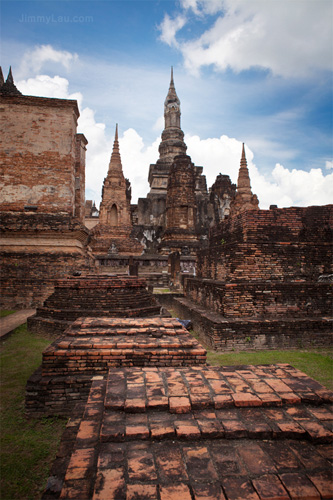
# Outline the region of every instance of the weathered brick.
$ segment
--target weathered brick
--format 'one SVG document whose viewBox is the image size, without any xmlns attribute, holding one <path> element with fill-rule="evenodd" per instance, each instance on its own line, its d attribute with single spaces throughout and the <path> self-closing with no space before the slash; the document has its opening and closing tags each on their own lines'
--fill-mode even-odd
<svg viewBox="0 0 333 500">
<path fill-rule="evenodd" d="M 272 474 L 267 474 L 252 480 L 252 484 L 253 484 L 261 500 L 289 500 L 290 498 L 288 494 L 277 476 Z"/>
<path fill-rule="evenodd" d="M 299 500 L 305 499 L 310 500 L 320 500 L 320 495 L 318 491 L 312 483 L 304 474 L 296 473 L 286 473 L 284 474 L 280 474 L 280 478 L 284 486 L 290 495 L 292 499 Z"/>
<path fill-rule="evenodd" d="M 157 496 L 157 486 L 148 484 L 128 484 L 127 487 L 127 493 L 126 500 L 156 500 Z"/>
<path fill-rule="evenodd" d="M 222 483 L 228 500 L 244 500 L 245 498 L 248 500 L 260 500 L 258 496 L 248 478 L 244 477 L 227 477 L 222 479 Z"/>
<path fill-rule="evenodd" d="M 192 500 L 190 491 L 188 485 L 184 484 L 177 484 L 179 485 L 169 486 L 161 486 L 160 489 L 160 496 L 161 500 Z"/>
<path fill-rule="evenodd" d="M 97 473 L 94 492 L 92 500 L 118 500 L 126 498 L 126 488 L 124 476 L 124 471 L 122 467 L 119 467 L 111 469 L 106 469 L 102 471 Z"/>
<path fill-rule="evenodd" d="M 194 500 L 225 500 L 225 497 L 219 484 L 210 483 L 208 484 L 200 484 L 194 483 L 192 487 L 194 494 Z"/>
<path fill-rule="evenodd" d="M 331 471 L 326 470 L 324 471 L 312 472 L 308 472 L 307 475 L 308 477 L 315 486 L 319 492 L 322 498 L 326 500 L 332 499 L 333 495 L 333 480 Z"/>
<path fill-rule="evenodd" d="M 245 444 L 239 448 L 238 452 L 240 456 L 243 460 L 247 468 L 251 474 L 261 475 L 263 474 L 276 472 L 276 468 L 270 458 L 257 443 L 251 442 Z"/>
</svg>

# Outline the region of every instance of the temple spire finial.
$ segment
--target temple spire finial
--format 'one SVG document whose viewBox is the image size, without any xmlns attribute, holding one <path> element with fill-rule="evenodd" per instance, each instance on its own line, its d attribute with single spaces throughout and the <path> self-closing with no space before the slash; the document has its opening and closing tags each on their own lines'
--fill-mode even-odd
<svg viewBox="0 0 333 500">
<path fill-rule="evenodd" d="M 259 209 L 259 204 L 257 196 L 252 193 L 249 174 L 245 152 L 245 145 L 246 144 L 242 143 L 242 151 L 239 171 L 237 184 L 237 188 L 236 195 L 234 199 L 231 203 L 230 209 L 230 213 L 236 214 L 250 209 Z"/>
<path fill-rule="evenodd" d="M 118 172 L 119 175 L 123 176 L 121 159 L 120 152 L 118 137 L 118 124 L 116 124 L 115 135 L 111 157 L 109 165 L 109 172 L 114 172 L 112 173 Z"/>
<path fill-rule="evenodd" d="M 14 82 L 12 72 L 11 66 L 10 66 L 7 78 L 6 83 L 9 83 L 14 85 Z"/>
<path fill-rule="evenodd" d="M 171 76 L 170 85 L 174 85 L 173 74 L 173 66 L 171 66 Z"/>
<path fill-rule="evenodd" d="M 17 88 L 15 85 L 12 73 L 12 70 L 10 66 L 6 81 L 0 85 L 0 94 L 4 96 L 6 95 L 9 96 L 21 96 L 22 94 Z M 3 76 L 1 70 L 0 80 L 4 81 L 3 80 Z"/>
<path fill-rule="evenodd" d="M 245 149 L 245 145 L 243 141 L 242 146 L 242 151 L 241 162 L 243 159 L 243 161 L 245 160 L 246 162 Z"/>
<path fill-rule="evenodd" d="M 248 170 L 246 157 L 245 152 L 245 145 L 246 144 L 242 143 L 242 151 L 238 179 L 237 188 L 238 192 L 242 192 L 243 196 L 245 194 L 249 196 L 251 193 L 251 197 L 252 195 L 250 183 L 249 171 Z"/>
</svg>

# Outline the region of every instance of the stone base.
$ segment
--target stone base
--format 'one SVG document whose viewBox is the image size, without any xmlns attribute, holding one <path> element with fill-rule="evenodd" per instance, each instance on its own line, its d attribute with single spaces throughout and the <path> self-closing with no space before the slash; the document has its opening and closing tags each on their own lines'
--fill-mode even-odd
<svg viewBox="0 0 333 500">
<path fill-rule="evenodd" d="M 26 411 L 30 414 L 61 414 L 70 415 L 72 409 L 79 402 L 85 402 L 92 378 L 97 375 L 106 376 L 110 367 L 157 366 L 176 366 L 201 365 L 206 363 L 206 351 L 175 318 L 116 319 L 108 318 L 85 318 L 74 322 L 62 338 L 58 339 L 43 352 L 42 370 L 37 372 L 28 380 L 26 392 Z M 135 390 L 139 392 L 138 386 Z"/>
<path fill-rule="evenodd" d="M 106 380 L 94 380 L 80 425 L 74 420 L 71 426 L 78 429 L 75 440 L 71 439 L 71 451 L 64 452 L 66 443 L 62 443 L 61 452 L 51 472 L 52 476 L 43 495 L 43 500 L 54 498 L 53 484 L 58 484 L 57 497 L 61 499 L 156 500 L 215 500 L 320 499 L 332 498 L 331 456 L 332 434 L 330 427 L 333 416 L 329 403 L 333 401 L 333 394 L 301 372 L 286 364 L 232 367 L 111 369 Z M 69 438 L 69 427 L 65 437 Z"/>
<path fill-rule="evenodd" d="M 230 351 L 235 350 L 293 349 L 302 348 L 325 347 L 333 345 L 333 318 L 329 317 L 267 318 L 255 318 L 251 317 L 235 319 L 227 318 L 203 308 L 185 298 L 175 298 L 172 307 L 180 317 L 186 319 L 191 318 L 193 326 L 207 345 L 216 350 Z"/>
<path fill-rule="evenodd" d="M 56 282 L 54 293 L 44 302 L 43 307 L 39 307 L 35 315 L 28 320 L 28 330 L 40 333 L 54 333 L 62 333 L 74 321 L 80 317 L 154 317 L 160 315 L 160 306 L 146 288 L 146 281 L 141 278 L 124 275 L 88 275 L 60 280 Z"/>
</svg>

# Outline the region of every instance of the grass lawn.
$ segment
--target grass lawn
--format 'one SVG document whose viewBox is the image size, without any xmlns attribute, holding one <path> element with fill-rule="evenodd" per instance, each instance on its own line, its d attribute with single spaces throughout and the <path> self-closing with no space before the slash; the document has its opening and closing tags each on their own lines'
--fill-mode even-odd
<svg viewBox="0 0 333 500">
<path fill-rule="evenodd" d="M 329 389 L 333 391 L 333 349 L 328 348 L 324 349 L 314 349 L 308 350 L 304 349 L 290 350 L 273 350 L 251 351 L 239 351 L 223 353 L 211 350 L 207 345 L 202 342 L 199 336 L 195 331 L 191 330 L 192 335 L 201 342 L 207 351 L 207 363 L 214 365 L 257 365 L 264 364 L 287 363 L 302 371 Z"/>
<path fill-rule="evenodd" d="M 15 313 L 15 311 L 13 310 L 0 310 L 0 318 L 5 317 L 11 314 Z"/>
<path fill-rule="evenodd" d="M 207 351 L 207 362 L 213 365 L 250 365 L 284 363 L 288 363 L 304 372 L 327 388 L 333 391 L 333 364 L 332 359 L 333 355 L 333 351 L 323 350 L 289 350 L 287 351 L 268 351 L 246 352 L 219 353 L 212 351 Z"/>
<path fill-rule="evenodd" d="M 41 353 L 51 340 L 27 332 L 26 325 L 23 325 L 0 344 L 1 392 L 0 390 L 1 404 L 0 428 L 1 436 L 0 446 L 1 460 L 1 482 L 0 499 L 5 500 L 39 500 L 46 483 L 51 465 L 58 447 L 60 438 L 66 423 L 65 419 L 26 419 L 24 412 L 25 384 L 28 378 L 41 363 L 42 357 Z"/>
</svg>

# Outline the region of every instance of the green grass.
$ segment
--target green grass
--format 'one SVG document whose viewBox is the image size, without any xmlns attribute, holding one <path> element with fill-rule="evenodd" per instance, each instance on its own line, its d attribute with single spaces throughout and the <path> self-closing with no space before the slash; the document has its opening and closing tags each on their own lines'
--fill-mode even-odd
<svg viewBox="0 0 333 500">
<path fill-rule="evenodd" d="M 207 351 L 207 363 L 214 365 L 222 365 L 226 366 L 237 365 L 257 365 L 266 364 L 287 363 L 302 371 L 329 389 L 333 391 L 333 349 L 311 349 L 283 350 L 270 350 L 223 352 L 214 351 L 201 340 L 197 332 L 191 329 L 191 334 L 204 346 Z"/>
<path fill-rule="evenodd" d="M 0 310 L 0 318 L 5 317 L 16 312 L 17 311 L 11 310 Z"/>
<path fill-rule="evenodd" d="M 0 352 L 1 386 L 1 411 L 0 422 L 1 440 L 0 444 L 1 460 L 1 482 L 0 499 L 5 500 L 35 500 L 39 499 L 44 488 L 49 474 L 49 470 L 58 447 L 60 438 L 66 423 L 64 419 L 26 419 L 24 411 L 25 386 L 28 378 L 41 363 L 42 357 L 42 352 L 51 340 L 27 332 L 26 325 L 22 325 L 1 344 Z"/>
<path fill-rule="evenodd" d="M 265 351 L 247 352 L 218 353 L 210 350 L 207 353 L 207 362 L 213 365 L 253 365 L 264 364 L 287 363 L 299 369 L 329 389 L 333 390 L 333 374 L 332 351 L 312 350 Z"/>
<path fill-rule="evenodd" d="M 324 349 L 271 350 L 253 351 L 218 352 L 213 350 L 203 342 L 198 333 L 190 329 L 190 333 L 204 346 L 207 351 L 207 363 L 214 365 L 222 365 L 226 366 L 237 365 L 253 365 L 283 363 L 287 363 L 302 371 L 329 389 L 333 391 L 333 349 L 328 348 Z M 169 310 L 173 317 L 178 317 L 174 310 L 170 309 Z"/>
</svg>

